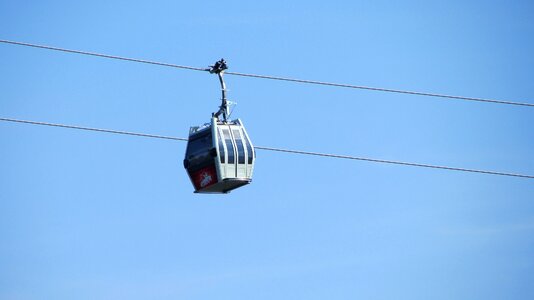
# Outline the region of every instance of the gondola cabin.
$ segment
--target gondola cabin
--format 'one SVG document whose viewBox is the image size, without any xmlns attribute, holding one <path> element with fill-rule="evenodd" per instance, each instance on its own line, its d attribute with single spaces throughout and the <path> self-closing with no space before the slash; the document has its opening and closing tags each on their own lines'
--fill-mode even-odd
<svg viewBox="0 0 534 300">
<path fill-rule="evenodd" d="M 191 127 L 184 162 L 184 166 L 193 184 L 196 193 L 227 193 L 232 190 L 250 183 L 252 176 L 255 158 L 255 151 L 243 124 L 239 119 L 231 121 L 221 121 L 216 117 L 212 117 L 211 123 L 200 127 Z"/>
</svg>

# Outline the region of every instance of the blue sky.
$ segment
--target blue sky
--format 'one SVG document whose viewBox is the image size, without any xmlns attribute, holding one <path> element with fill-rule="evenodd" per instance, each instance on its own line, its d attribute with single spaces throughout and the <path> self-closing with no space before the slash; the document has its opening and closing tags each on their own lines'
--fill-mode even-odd
<svg viewBox="0 0 534 300">
<path fill-rule="evenodd" d="M 259 151 L 253 183 L 228 195 L 196 195 L 181 164 L 186 143 L 17 124 L 0 123 L 0 299 L 210 299 L 351 299 L 532 299 L 534 295 L 534 185 L 532 180 L 406 167 Z M 331 1 L 254 2 L 226 1 L 132 3 L 128 1 L 50 1 L 35 3 L 0 1 L 0 38 L 207 68 L 223 56 L 234 71 L 534 103 L 534 6 L 528 1 Z M 238 103 L 234 116 L 242 118 L 254 144 L 258 145 L 452 166 L 534 174 L 534 111 L 528 108 L 343 89 L 228 76 L 229 98 Z M 185 137 L 190 126 L 207 122 L 219 104 L 219 86 L 215 75 L 0 44 L 0 116 L 5 117 Z"/>
</svg>

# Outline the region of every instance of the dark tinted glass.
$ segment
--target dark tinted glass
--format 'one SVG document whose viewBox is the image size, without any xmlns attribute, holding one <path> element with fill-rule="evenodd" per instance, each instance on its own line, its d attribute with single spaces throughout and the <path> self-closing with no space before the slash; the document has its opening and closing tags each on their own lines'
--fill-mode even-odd
<svg viewBox="0 0 534 300">
<path fill-rule="evenodd" d="M 224 129 L 223 132 L 225 140 L 225 143 L 227 147 L 228 155 L 228 163 L 230 164 L 234 164 L 235 162 L 235 158 L 234 149 L 232 143 L 231 137 L 229 131 L 229 130 Z"/>
<path fill-rule="evenodd" d="M 220 161 L 221 163 L 225 163 L 225 152 L 223 143 L 223 139 L 220 135 L 219 133 L 220 131 L 217 132 L 218 140 L 219 153 Z"/>
<path fill-rule="evenodd" d="M 244 138 L 246 143 L 248 158 L 248 164 L 252 164 L 253 160 L 253 155 L 254 155 L 252 147 L 250 142 L 246 136 L 244 134 L 243 136 Z"/>
<path fill-rule="evenodd" d="M 245 152 L 243 142 L 241 138 L 239 130 L 234 129 L 233 132 L 233 134 L 235 138 L 238 154 L 238 163 L 240 164 L 244 164 L 245 162 Z"/>
<path fill-rule="evenodd" d="M 193 136 L 188 143 L 187 149 L 187 153 L 186 158 L 188 159 L 191 166 L 195 166 L 206 162 L 211 159 L 210 153 L 209 152 L 212 147 L 212 136 L 209 130 L 205 135 L 204 133 L 197 136 Z"/>
</svg>

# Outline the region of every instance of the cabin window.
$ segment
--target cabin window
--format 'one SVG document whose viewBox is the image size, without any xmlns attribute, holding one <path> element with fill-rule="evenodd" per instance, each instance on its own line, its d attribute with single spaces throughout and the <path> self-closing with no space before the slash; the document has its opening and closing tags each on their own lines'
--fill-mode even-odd
<svg viewBox="0 0 534 300">
<path fill-rule="evenodd" d="M 233 146 L 232 141 L 229 130 L 225 129 L 223 131 L 226 147 L 227 145 L 228 157 L 228 163 L 230 164 L 234 164 L 235 162 L 235 157 L 234 150 Z"/>
<path fill-rule="evenodd" d="M 211 134 L 208 134 L 201 137 L 195 139 L 189 142 L 188 148 L 187 152 L 191 155 L 197 155 L 203 152 L 208 151 L 211 146 Z"/>
<path fill-rule="evenodd" d="M 233 135 L 234 135 L 238 153 L 238 164 L 245 164 L 245 150 L 244 148 L 243 141 L 241 138 L 240 131 L 236 129 L 233 130 Z"/>
<path fill-rule="evenodd" d="M 212 159 L 209 152 L 212 147 L 212 136 L 210 132 L 206 134 L 201 134 L 200 136 L 196 136 L 188 142 L 187 152 L 187 158 L 191 166 L 197 166 L 203 164 Z"/>
<path fill-rule="evenodd" d="M 254 153 L 250 142 L 247 136 L 243 134 L 244 139 L 246 143 L 247 150 L 248 156 L 248 164 L 251 165 L 252 165 L 253 161 L 253 156 L 255 156 L 255 153 Z"/>
<path fill-rule="evenodd" d="M 225 163 L 225 150 L 223 142 L 223 138 L 220 133 L 220 131 L 218 131 L 217 134 L 218 145 L 219 151 L 219 158 L 221 163 Z"/>
<path fill-rule="evenodd" d="M 190 156 L 204 155 L 207 151 L 208 152 L 211 147 L 211 134 L 206 134 L 206 135 L 199 137 L 195 137 L 195 139 L 194 140 L 190 140 L 187 149 L 187 154 Z"/>
</svg>

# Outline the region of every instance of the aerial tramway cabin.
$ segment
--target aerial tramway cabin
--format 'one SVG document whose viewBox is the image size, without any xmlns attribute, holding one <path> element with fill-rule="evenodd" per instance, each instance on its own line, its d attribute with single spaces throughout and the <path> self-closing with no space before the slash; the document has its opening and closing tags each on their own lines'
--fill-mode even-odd
<svg viewBox="0 0 534 300">
<path fill-rule="evenodd" d="M 254 149 L 247 133 L 242 123 L 239 119 L 227 122 L 220 121 L 214 117 L 209 125 L 201 127 L 191 127 L 184 163 L 186 169 L 197 193 L 227 193 L 232 190 L 250 183 L 251 181 L 255 157 Z"/>
<path fill-rule="evenodd" d="M 184 166 L 190 178 L 196 193 L 227 193 L 251 182 L 255 159 L 255 150 L 242 122 L 240 119 L 232 120 L 226 120 L 229 113 L 228 104 L 226 98 L 226 90 L 222 75 L 227 66 L 223 59 L 215 64 L 210 71 L 219 75 L 223 93 L 222 104 L 219 111 L 212 115 L 211 122 L 201 126 L 190 127 L 188 142 L 184 160 Z"/>
</svg>

